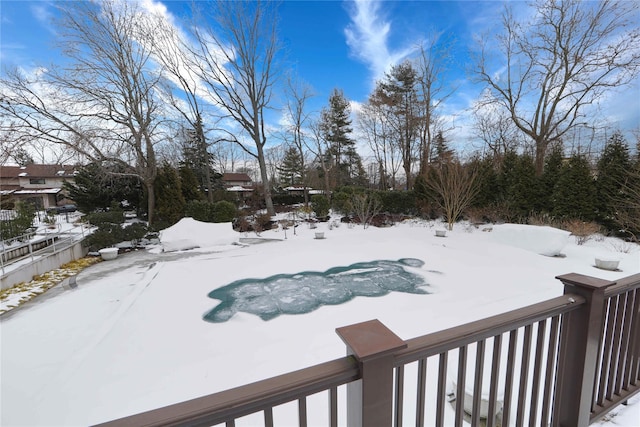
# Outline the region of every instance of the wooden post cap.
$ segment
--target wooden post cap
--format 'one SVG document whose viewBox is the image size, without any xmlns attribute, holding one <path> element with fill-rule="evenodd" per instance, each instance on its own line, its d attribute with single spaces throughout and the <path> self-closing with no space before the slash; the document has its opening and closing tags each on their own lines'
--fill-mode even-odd
<svg viewBox="0 0 640 427">
<path fill-rule="evenodd" d="M 406 348 L 407 344 L 399 337 L 378 320 L 374 319 L 369 321 L 343 327 L 337 328 L 336 332 L 358 360 L 363 361 L 374 359 L 394 352 L 400 349 Z"/>
</svg>

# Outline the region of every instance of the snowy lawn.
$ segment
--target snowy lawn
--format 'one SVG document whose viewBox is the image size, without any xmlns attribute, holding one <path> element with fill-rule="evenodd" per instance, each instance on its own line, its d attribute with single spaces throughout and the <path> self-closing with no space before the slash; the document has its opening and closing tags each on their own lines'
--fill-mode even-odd
<svg viewBox="0 0 640 427">
<path fill-rule="evenodd" d="M 84 425 L 105 421 L 208 394 L 344 356 L 346 350 L 334 328 L 377 318 L 404 340 L 562 295 L 562 285 L 554 276 L 574 272 L 612 280 L 640 272 L 640 248 L 614 239 L 594 239 L 579 247 L 570 236 L 561 257 L 547 257 L 496 238 L 491 233 L 460 223 L 444 238 L 434 236 L 437 224 L 411 220 L 386 229 L 341 226 L 330 229 L 328 223 L 319 224 L 317 230 L 301 224 L 296 230 L 275 230 L 261 233 L 262 238 L 283 240 L 245 246 L 236 244 L 240 237 L 256 237 L 232 232 L 230 224 L 199 224 L 190 220 L 163 234 L 163 242 L 172 249 L 199 248 L 175 252 L 161 252 L 160 248 L 118 256 L 116 260 L 99 263 L 78 274 L 77 287 L 1 318 L 1 425 L 55 426 Z M 430 294 L 392 292 L 382 297 L 357 297 L 341 305 L 324 305 L 307 314 L 282 314 L 266 322 L 256 315 L 238 312 L 224 323 L 205 322 L 202 317 L 220 303 L 206 294 L 240 279 L 262 279 L 279 274 L 294 274 L 306 271 L 322 272 L 331 268 L 379 260 L 414 258 L 424 261 L 424 266 L 410 270 L 423 277 Z M 623 409 L 611 422 L 626 426 L 639 426 L 638 403 Z M 607 271 L 594 268 L 594 257 L 608 253 L 620 258 L 619 271 Z M 325 232 L 325 239 L 314 239 L 317 231 Z"/>
</svg>

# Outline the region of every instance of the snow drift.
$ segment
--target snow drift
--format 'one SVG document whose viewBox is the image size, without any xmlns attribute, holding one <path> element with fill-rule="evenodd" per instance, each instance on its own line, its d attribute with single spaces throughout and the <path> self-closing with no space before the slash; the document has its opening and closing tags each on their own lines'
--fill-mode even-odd
<svg viewBox="0 0 640 427">
<path fill-rule="evenodd" d="M 237 232 L 233 230 L 231 223 L 206 223 L 195 220 L 192 218 L 183 218 L 177 223 L 160 232 L 160 240 L 164 251 L 167 252 L 214 246 L 227 245 L 232 244 L 238 241 L 239 236 Z"/>
<path fill-rule="evenodd" d="M 519 224 L 502 224 L 493 227 L 492 234 L 494 241 L 504 244 L 513 246 L 547 256 L 558 256 L 566 245 L 570 236 L 570 232 L 547 226 L 535 226 Z"/>
</svg>

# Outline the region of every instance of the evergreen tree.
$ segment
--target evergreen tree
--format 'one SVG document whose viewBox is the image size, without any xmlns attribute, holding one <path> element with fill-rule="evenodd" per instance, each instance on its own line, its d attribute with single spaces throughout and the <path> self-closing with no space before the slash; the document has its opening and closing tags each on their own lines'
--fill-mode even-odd
<svg viewBox="0 0 640 427">
<path fill-rule="evenodd" d="M 200 191 L 207 196 L 210 202 L 212 202 L 213 190 L 218 187 L 215 179 L 221 176 L 215 173 L 212 165 L 214 160 L 213 154 L 208 151 L 208 147 L 201 117 L 198 116 L 193 129 L 187 130 L 185 141 L 183 142 L 181 167 L 185 167 L 192 170 L 198 183 Z"/>
<path fill-rule="evenodd" d="M 19 166 L 25 166 L 30 164 L 34 164 L 35 162 L 33 158 L 25 149 L 21 147 L 17 147 L 11 154 L 11 156 L 14 160 Z"/>
<path fill-rule="evenodd" d="M 331 171 L 333 175 L 333 188 L 348 184 L 352 177 L 356 166 L 353 161 L 360 158 L 356 151 L 355 140 L 350 137 L 352 131 L 350 113 L 350 106 L 348 101 L 341 90 L 334 89 L 330 95 L 328 108 L 322 109 L 320 126 L 323 138 L 328 142 L 329 148 L 327 152 L 331 157 L 334 162 L 335 166 Z"/>
<path fill-rule="evenodd" d="M 495 205 L 498 201 L 499 194 L 498 181 L 498 174 L 494 167 L 495 161 L 491 155 L 483 158 L 474 158 L 470 163 L 469 167 L 478 171 L 477 180 L 478 192 L 473 202 L 473 206 L 483 208 Z"/>
<path fill-rule="evenodd" d="M 354 151 L 349 157 L 352 167 L 351 169 L 349 185 L 361 187 L 369 187 L 369 180 L 365 169 L 363 165 L 361 157 Z"/>
<path fill-rule="evenodd" d="M 500 195 L 499 200 L 508 208 L 510 220 L 525 221 L 536 209 L 540 204 L 540 199 L 539 182 L 535 174 L 535 169 L 533 157 L 527 154 L 519 155 L 511 150 L 504 157 L 502 167 L 497 180 Z"/>
<path fill-rule="evenodd" d="M 628 182 L 629 174 L 633 166 L 629 152 L 629 147 L 621 133 L 615 133 L 610 138 L 606 145 L 602 155 L 597 164 L 596 199 L 597 220 L 609 230 L 615 229 L 615 216 L 616 206 L 625 201 L 628 197 L 624 190 L 625 183 Z"/>
<path fill-rule="evenodd" d="M 203 196 L 197 177 L 193 170 L 183 164 L 184 165 L 179 166 L 178 170 L 180 181 L 180 186 L 183 197 L 186 203 L 193 200 L 202 200 Z"/>
<path fill-rule="evenodd" d="M 542 176 L 541 177 L 541 211 L 549 213 L 553 212 L 553 208 L 555 204 L 554 192 L 562 170 L 563 162 L 563 149 L 561 144 L 557 144 L 552 147 L 552 150 L 547 157 L 545 163 Z"/>
<path fill-rule="evenodd" d="M 109 165 L 102 166 L 96 163 L 91 163 L 80 168 L 74 178 L 74 183 L 65 181 L 62 188 L 69 194 L 69 198 L 73 200 L 82 212 L 89 213 L 98 209 L 107 209 L 126 200 L 129 207 L 138 211 L 142 203 L 144 196 L 142 186 L 138 178 L 123 174 L 125 169 L 118 165 Z"/>
<path fill-rule="evenodd" d="M 579 154 L 575 154 L 563 166 L 553 196 L 555 202 L 553 210 L 554 216 L 564 219 L 580 219 L 586 221 L 592 221 L 595 217 L 595 209 L 596 201 L 595 182 L 592 176 L 590 165 L 585 156 Z"/>
<path fill-rule="evenodd" d="M 178 221 L 184 216 L 185 204 L 180 185 L 180 180 L 177 171 L 169 164 L 165 162 L 158 170 L 158 175 L 155 182 L 156 206 L 156 221 L 154 224 L 156 228 L 161 229 L 172 225 Z"/>
<path fill-rule="evenodd" d="M 289 147 L 286 152 L 282 163 L 278 168 L 279 176 L 280 180 L 283 185 L 295 185 L 301 182 L 303 162 L 299 150 L 295 147 Z"/>
<path fill-rule="evenodd" d="M 435 137 L 433 143 L 435 152 L 435 156 L 433 158 L 433 163 L 440 165 L 450 163 L 453 159 L 455 154 L 453 150 L 449 148 L 446 140 L 443 134 L 440 130 Z"/>
</svg>

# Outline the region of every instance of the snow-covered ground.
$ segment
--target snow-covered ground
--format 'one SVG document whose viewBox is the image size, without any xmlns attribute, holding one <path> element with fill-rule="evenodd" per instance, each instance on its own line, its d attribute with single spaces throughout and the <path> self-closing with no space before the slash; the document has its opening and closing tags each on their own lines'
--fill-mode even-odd
<svg viewBox="0 0 640 427">
<path fill-rule="evenodd" d="M 91 266 L 79 274 L 76 289 L 57 293 L 1 318 L 1 426 L 64 426 L 93 424 L 201 396 L 344 356 L 345 347 L 335 332 L 335 328 L 377 318 L 404 340 L 562 295 L 562 285 L 554 276 L 574 272 L 612 280 L 640 272 L 640 251 L 638 246 L 607 238 L 593 239 L 580 247 L 569 237 L 560 257 L 547 257 L 503 239 L 504 233 L 494 233 L 460 223 L 442 239 L 433 232 L 443 225 L 413 219 L 388 228 L 319 224 L 317 230 L 303 224 L 296 229 L 276 230 L 261 233 L 262 238 L 280 240 L 248 245 L 238 244 L 240 238 L 257 236 L 232 232 L 230 224 L 200 224 L 188 219 L 161 236 L 167 249 L 199 248 L 163 253 L 160 247 L 128 254 Z M 208 292 L 239 280 L 310 271 L 323 272 L 331 268 L 378 260 L 396 260 L 413 257 L 425 263 L 410 270 L 423 277 L 429 294 L 393 292 L 380 297 L 357 297 L 341 305 L 324 305 L 304 315 L 282 314 L 268 321 L 240 311 L 223 323 L 205 322 L 202 317 L 220 302 L 207 296 Z M 638 398 L 630 406 L 619 409 L 605 425 L 640 426 Z M 607 271 L 594 268 L 594 258 L 605 253 L 620 259 L 619 271 Z M 532 247 L 545 240 L 545 234 L 526 231 Z M 324 232 L 325 239 L 314 239 L 316 231 Z"/>
</svg>

